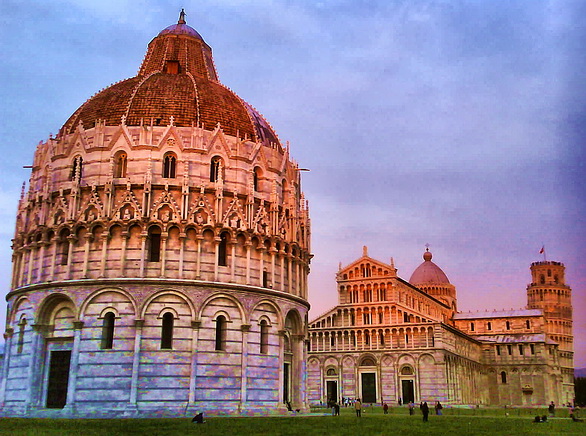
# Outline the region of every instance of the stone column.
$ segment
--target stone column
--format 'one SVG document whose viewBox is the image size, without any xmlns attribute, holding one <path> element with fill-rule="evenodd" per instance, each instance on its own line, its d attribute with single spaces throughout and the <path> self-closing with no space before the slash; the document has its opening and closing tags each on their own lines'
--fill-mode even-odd
<svg viewBox="0 0 586 436">
<path fill-rule="evenodd" d="M 192 346 L 190 376 L 189 394 L 188 401 L 188 407 L 195 407 L 196 396 L 197 382 L 198 347 L 199 329 L 201 325 L 201 321 L 191 321 L 192 333 Z"/>
<path fill-rule="evenodd" d="M 26 280 L 26 284 L 31 284 L 32 280 L 32 275 L 34 260 L 34 245 L 32 244 L 27 248 L 28 254 L 28 263 L 27 261 L 28 267 L 27 276 Z"/>
<path fill-rule="evenodd" d="M 293 259 L 292 255 L 288 254 L 287 253 L 288 263 L 288 267 L 287 265 L 288 271 L 288 275 L 287 273 L 288 281 L 288 292 L 292 294 L 293 292 L 293 280 L 292 269 Z"/>
<path fill-rule="evenodd" d="M 162 278 L 166 277 L 165 276 L 166 252 L 168 236 L 168 232 L 163 232 L 161 236 L 161 262 L 160 277 Z"/>
<path fill-rule="evenodd" d="M 83 263 L 82 274 L 82 278 L 87 278 L 88 276 L 89 257 L 91 238 L 92 240 L 92 234 L 88 232 L 84 235 L 85 242 L 84 245 L 84 254 Z"/>
<path fill-rule="evenodd" d="M 2 369 L 2 377 L 0 381 L 0 406 L 4 407 L 6 391 L 6 385 L 9 373 L 10 363 L 12 351 L 12 339 L 14 331 L 12 327 L 7 327 L 4 334 L 5 343 L 4 354 L 4 359 Z"/>
<path fill-rule="evenodd" d="M 59 241 L 59 239 L 57 235 L 55 235 L 52 240 L 52 250 L 50 266 L 49 274 L 48 279 L 52 281 L 55 280 L 55 268 L 57 257 L 57 249 Z"/>
<path fill-rule="evenodd" d="M 121 232 L 121 241 L 122 245 L 121 249 L 120 266 L 120 277 L 124 277 L 125 272 L 126 258 L 126 254 L 129 236 L 129 232 L 126 230 Z"/>
<path fill-rule="evenodd" d="M 214 238 L 214 281 L 218 282 L 219 276 L 218 278 L 219 270 L 219 244 L 221 240 L 220 236 Z"/>
<path fill-rule="evenodd" d="M 201 246 L 203 238 L 202 234 L 198 234 L 197 237 L 197 250 L 196 275 L 196 279 L 200 279 L 201 277 Z"/>
<path fill-rule="evenodd" d="M 250 241 L 245 242 L 246 256 L 246 275 L 245 284 L 250 285 L 251 283 L 250 277 L 251 257 L 251 247 L 252 245 Z"/>
<path fill-rule="evenodd" d="M 31 406 L 35 407 L 39 407 L 41 398 L 40 392 L 42 385 L 42 375 L 39 370 L 42 366 L 42 360 L 43 354 L 41 348 L 43 344 L 43 335 L 46 330 L 46 325 L 33 324 L 31 331 L 31 354 L 29 370 L 27 377 L 28 379 L 27 384 L 29 391 L 28 397 Z"/>
<path fill-rule="evenodd" d="M 264 285 L 264 254 L 265 248 L 264 250 L 264 245 L 261 245 L 258 250 L 260 253 L 259 274 L 260 275 L 259 280 L 259 286 L 263 287 Z"/>
<path fill-rule="evenodd" d="M 73 253 L 74 245 L 77 240 L 76 236 L 70 235 L 68 237 L 67 235 L 68 245 L 68 255 L 66 269 L 66 276 L 65 274 L 66 279 L 71 279 L 71 273 L 73 261 Z"/>
<path fill-rule="evenodd" d="M 184 278 L 184 256 L 187 234 L 183 232 L 182 231 L 179 235 L 180 245 L 179 266 L 178 276 L 179 280 Z"/>
<path fill-rule="evenodd" d="M 248 357 L 248 338 L 251 325 L 247 324 L 241 324 L 242 338 L 241 365 L 241 387 L 239 409 L 239 413 L 246 409 L 247 387 L 247 379 Z"/>
<path fill-rule="evenodd" d="M 273 243 L 269 250 L 270 255 L 271 259 L 271 275 L 269 284 L 268 284 L 270 288 L 274 288 L 276 281 L 275 267 L 276 261 L 276 248 L 275 250 L 274 245 Z"/>
<path fill-rule="evenodd" d="M 146 243 L 148 235 L 149 234 L 143 233 L 141 235 L 141 249 L 140 270 L 140 277 L 145 277 L 145 272 L 146 252 Z"/>
<path fill-rule="evenodd" d="M 232 239 L 230 243 L 231 249 L 231 253 L 230 274 L 230 282 L 234 283 L 235 279 L 235 275 L 236 259 L 236 246 L 237 244 L 235 240 L 233 242 Z"/>
<path fill-rule="evenodd" d="M 39 243 L 40 247 L 39 248 L 39 254 L 37 268 L 37 282 L 41 282 L 44 281 L 43 278 L 43 263 L 45 252 L 45 246 L 47 245 L 46 241 L 43 241 Z"/>
<path fill-rule="evenodd" d="M 100 262 L 100 268 L 99 277 L 103 277 L 105 276 L 105 272 L 107 261 L 108 246 L 109 236 L 107 231 L 104 231 L 101 236 L 102 242 L 102 250 Z M 122 270 L 121 273 L 122 277 L 124 276 Z"/>
<path fill-rule="evenodd" d="M 78 371 L 79 353 L 82 329 L 84 324 L 82 321 L 73 321 L 74 333 L 74 337 L 70 365 L 66 407 L 68 409 L 75 409 L 76 380 Z"/>
<path fill-rule="evenodd" d="M 136 407 L 138 392 L 138 384 L 139 374 L 141 342 L 142 333 L 142 329 L 144 325 L 144 320 L 140 319 L 135 319 L 135 337 L 133 357 L 132 370 L 131 376 L 130 399 L 130 406 Z"/>
</svg>

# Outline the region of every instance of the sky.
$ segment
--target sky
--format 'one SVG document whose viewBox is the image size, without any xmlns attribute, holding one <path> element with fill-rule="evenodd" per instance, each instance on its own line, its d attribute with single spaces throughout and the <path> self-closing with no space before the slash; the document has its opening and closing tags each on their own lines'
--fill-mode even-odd
<svg viewBox="0 0 586 436">
<path fill-rule="evenodd" d="M 387 262 L 393 257 L 400 277 L 407 280 L 422 260 L 425 243 L 458 291 L 458 309 L 464 311 L 521 308 L 526 305 L 526 286 L 531 280 L 529 265 L 544 258 L 538 253 L 543 245 L 548 259 L 566 264 L 566 280 L 573 290 L 576 367 L 586 367 L 586 275 L 581 252 L 585 240 L 586 190 L 583 174 L 586 155 L 586 89 L 584 85 L 586 26 L 586 2 L 568 0 L 495 2 L 490 0 L 417 1 L 365 0 L 170 0 L 69 0 L 37 1 L 3 0 L 0 10 L 0 175 L 0 275 L 0 289 L 9 292 L 15 213 L 22 183 L 28 180 L 35 145 L 56 133 L 68 117 L 89 97 L 110 84 L 135 75 L 150 41 L 164 28 L 177 22 L 179 10 L 185 8 L 187 23 L 196 29 L 212 48 L 221 81 L 258 109 L 273 126 L 283 143 L 289 140 L 293 157 L 305 169 L 302 187 L 310 204 L 313 255 L 309 286 L 312 319 L 337 304 L 335 276 L 340 261 L 344 266 L 360 257 L 365 244 L 371 257 Z"/>
</svg>

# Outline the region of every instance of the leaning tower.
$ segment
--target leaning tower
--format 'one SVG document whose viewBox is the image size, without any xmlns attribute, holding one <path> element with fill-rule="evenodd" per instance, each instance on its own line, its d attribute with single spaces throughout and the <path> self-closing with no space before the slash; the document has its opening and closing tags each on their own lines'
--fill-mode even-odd
<svg viewBox="0 0 586 436">
<path fill-rule="evenodd" d="M 573 351 L 572 316 L 571 288 L 565 282 L 565 267 L 562 263 L 553 261 L 541 261 L 532 263 L 531 268 L 532 282 L 527 287 L 528 308 L 543 310 L 546 323 L 546 332 L 549 337 L 559 344 L 558 355 L 562 376 L 562 385 L 561 398 L 564 403 L 574 401 L 574 374 Z"/>
<path fill-rule="evenodd" d="M 164 413 L 179 415 L 197 410 L 232 413 L 305 408 L 305 339 L 307 311 L 307 280 L 310 258 L 310 229 L 307 203 L 300 189 L 300 169 L 267 121 L 249 104 L 219 82 L 211 50 L 199 33 L 186 24 L 183 11 L 178 22 L 164 29 L 150 43 L 137 75 L 106 88 L 85 101 L 66 121 L 57 135 L 37 145 L 28 189 L 23 189 L 18 208 L 13 246 L 12 286 L 7 296 L 6 350 L 0 388 L 0 414 L 36 416 L 145 416 Z"/>
</svg>

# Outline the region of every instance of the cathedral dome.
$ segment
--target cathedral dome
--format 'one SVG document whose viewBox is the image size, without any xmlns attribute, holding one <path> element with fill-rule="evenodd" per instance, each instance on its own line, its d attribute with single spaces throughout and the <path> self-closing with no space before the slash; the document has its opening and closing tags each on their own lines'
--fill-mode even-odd
<svg viewBox="0 0 586 436">
<path fill-rule="evenodd" d="M 180 127 L 202 127 L 207 130 L 213 130 L 219 125 L 226 134 L 260 142 L 268 146 L 279 144 L 278 137 L 266 120 L 251 106 L 219 82 L 212 56 L 212 51 L 198 32 L 186 24 L 182 14 L 178 22 L 161 31 L 151 42 L 137 76 L 111 85 L 90 98 L 66 121 L 61 130 L 61 134 L 72 134 L 80 123 L 86 130 L 98 124 L 135 126 L 145 125 L 174 125 Z"/>
<path fill-rule="evenodd" d="M 450 284 L 448 277 L 446 275 L 441 268 L 431 261 L 432 257 L 432 253 L 428 250 L 423 254 L 424 262 L 415 269 L 409 281 L 412 285 L 419 285 L 436 284 L 440 285 L 445 284 Z"/>
</svg>

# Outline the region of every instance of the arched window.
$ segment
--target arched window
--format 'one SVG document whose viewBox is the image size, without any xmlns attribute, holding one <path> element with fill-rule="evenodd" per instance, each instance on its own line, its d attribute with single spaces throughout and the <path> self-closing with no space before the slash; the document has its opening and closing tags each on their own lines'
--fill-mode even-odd
<svg viewBox="0 0 586 436">
<path fill-rule="evenodd" d="M 172 349 L 173 336 L 174 318 L 173 314 L 170 312 L 166 312 L 162 318 L 161 343 L 161 349 Z"/>
<path fill-rule="evenodd" d="M 222 233 L 220 236 L 220 241 L 218 245 L 218 265 L 221 266 L 227 266 L 227 250 L 228 238 L 226 233 Z"/>
<path fill-rule="evenodd" d="M 385 342 L 384 333 L 380 332 L 379 335 L 379 342 L 381 346 L 385 346 Z"/>
<path fill-rule="evenodd" d="M 502 371 L 500 374 L 501 379 L 501 383 L 504 384 L 508 383 L 507 382 L 507 375 L 505 371 Z"/>
<path fill-rule="evenodd" d="M 215 345 L 215 350 L 220 351 L 225 351 L 226 340 L 226 336 L 227 322 L 225 316 L 219 315 L 216 319 Z"/>
<path fill-rule="evenodd" d="M 73 180 L 77 181 L 81 181 L 82 175 L 83 159 L 82 157 L 78 155 L 73 160 L 71 171 L 70 179 L 73 181 Z"/>
<path fill-rule="evenodd" d="M 508 321 L 506 321 L 506 329 L 509 330 L 510 330 L 510 322 Z"/>
<path fill-rule="evenodd" d="M 177 157 L 172 153 L 168 153 L 164 155 L 163 164 L 163 178 L 176 178 L 176 165 Z"/>
<path fill-rule="evenodd" d="M 210 181 L 213 182 L 218 182 L 222 168 L 222 161 L 220 157 L 217 156 L 212 158 L 210 168 Z"/>
<path fill-rule="evenodd" d="M 526 328 L 529 329 L 531 328 L 531 325 L 530 320 L 526 320 Z"/>
<path fill-rule="evenodd" d="M 268 350 L 269 328 L 268 324 L 266 320 L 262 320 L 260 323 L 260 353 L 263 354 L 268 354 Z"/>
<path fill-rule="evenodd" d="M 487 330 L 490 330 L 488 331 L 492 330 L 492 324 L 491 322 L 487 322 Z"/>
<path fill-rule="evenodd" d="M 112 312 L 107 312 L 103 319 L 102 331 L 101 344 L 101 349 L 112 349 L 113 347 L 114 330 L 115 324 L 115 314 Z"/>
<path fill-rule="evenodd" d="M 260 192 L 260 179 L 262 175 L 262 171 L 259 167 L 255 167 L 253 173 L 253 188 L 255 192 Z"/>
<path fill-rule="evenodd" d="M 545 282 L 545 278 L 543 274 L 541 274 L 540 277 L 540 284 L 544 284 Z"/>
<path fill-rule="evenodd" d="M 471 322 L 470 325 L 470 331 L 473 331 L 471 332 L 475 331 L 475 326 L 474 322 Z"/>
<path fill-rule="evenodd" d="M 123 178 L 127 176 L 127 154 L 124 152 L 120 152 L 116 154 L 114 161 L 114 178 Z"/>
<path fill-rule="evenodd" d="M 149 235 L 148 242 L 148 261 L 153 262 L 160 262 L 161 244 L 161 231 L 159 227 L 155 226 L 149 229 L 148 234 Z"/>
</svg>

